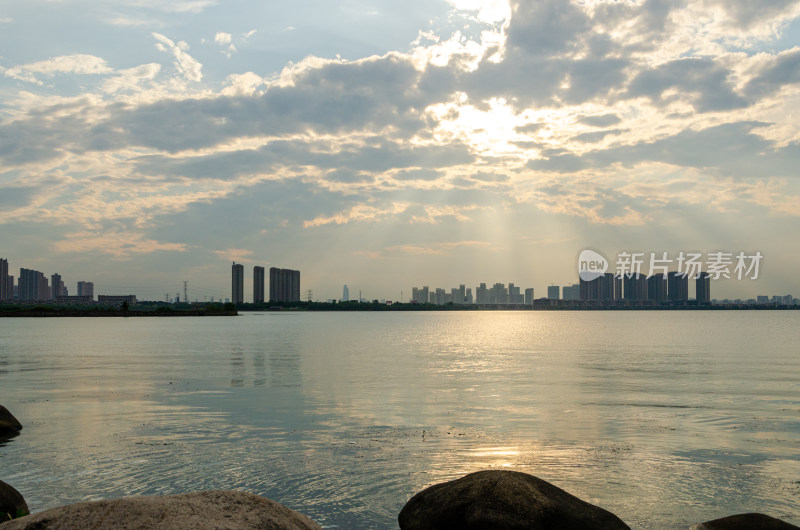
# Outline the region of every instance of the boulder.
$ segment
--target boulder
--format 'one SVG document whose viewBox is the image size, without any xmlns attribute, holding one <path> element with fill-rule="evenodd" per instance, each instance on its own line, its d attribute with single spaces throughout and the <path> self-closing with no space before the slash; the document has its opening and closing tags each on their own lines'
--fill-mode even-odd
<svg viewBox="0 0 800 530">
<path fill-rule="evenodd" d="M 800 530 L 800 527 L 796 526 L 766 515 L 758 513 L 745 513 L 717 519 L 694 525 L 689 530 Z"/>
<path fill-rule="evenodd" d="M 13 519 L 27 515 L 30 513 L 27 505 L 23 497 L 15 488 L 0 480 L 0 523 Z"/>
<path fill-rule="evenodd" d="M 629 529 L 627 525 L 612 513 L 588 503 L 537 477 L 520 472 L 491 470 L 473 473 L 456 480 L 432 486 L 414 495 L 400 512 L 398 519 L 401 530 L 456 530 L 482 529 L 513 530 L 559 529 L 563 530 L 592 529 Z"/>
<path fill-rule="evenodd" d="M 120 530 L 136 530 L 154 529 L 185 530 L 201 528 L 231 529 L 320 530 L 320 526 L 308 517 L 298 513 L 278 503 L 256 495 L 237 491 L 221 490 L 172 495 L 135 497 L 79 503 L 51 509 L 0 525 L 1 530 L 67 529 L 90 528 L 112 528 Z"/>
<path fill-rule="evenodd" d="M 22 429 L 22 425 L 4 406 L 0 405 L 0 436 L 16 433 Z"/>
</svg>

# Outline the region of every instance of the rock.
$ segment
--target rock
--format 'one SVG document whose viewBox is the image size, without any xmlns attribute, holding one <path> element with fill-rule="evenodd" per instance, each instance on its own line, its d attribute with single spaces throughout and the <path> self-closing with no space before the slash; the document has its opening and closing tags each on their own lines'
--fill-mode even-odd
<svg viewBox="0 0 800 530">
<path fill-rule="evenodd" d="M 796 530 L 800 530 L 800 527 L 796 526 L 766 515 L 758 513 L 745 513 L 717 519 L 694 525 L 689 530 Z"/>
<path fill-rule="evenodd" d="M 73 504 L 48 510 L 0 525 L 3 530 L 110 528 L 121 530 L 167 529 L 172 530 L 185 530 L 201 528 L 230 529 L 321 530 L 320 526 L 308 517 L 263 497 L 238 491 L 222 490 L 197 492 L 173 495 L 136 497 Z"/>
<path fill-rule="evenodd" d="M 22 425 L 4 406 L 0 405 L 0 436 L 3 435 L 16 433 L 22 429 Z"/>
<path fill-rule="evenodd" d="M 590 504 L 539 478 L 524 473 L 511 471 L 482 471 L 467 475 L 457 480 L 432 486 L 414 495 L 400 512 L 398 519 L 401 530 L 470 529 L 524 530 L 547 529 L 629 529 L 627 525 L 612 513 Z"/>
<path fill-rule="evenodd" d="M 23 497 L 15 488 L 0 480 L 0 523 L 13 519 L 27 515 L 30 513 L 27 505 Z"/>
</svg>

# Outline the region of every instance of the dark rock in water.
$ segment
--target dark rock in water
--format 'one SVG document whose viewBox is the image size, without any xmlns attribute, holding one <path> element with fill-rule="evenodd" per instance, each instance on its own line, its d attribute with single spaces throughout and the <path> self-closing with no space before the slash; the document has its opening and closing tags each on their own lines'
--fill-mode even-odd
<svg viewBox="0 0 800 530">
<path fill-rule="evenodd" d="M 27 515 L 30 513 L 27 505 L 22 495 L 16 489 L 0 480 L 0 523 L 13 519 Z"/>
<path fill-rule="evenodd" d="M 800 530 L 800 527 L 796 526 L 766 515 L 758 513 L 746 513 L 726 517 L 693 525 L 689 530 Z"/>
<path fill-rule="evenodd" d="M 0 405 L 0 435 L 16 433 L 22 429 L 22 425 L 4 406 Z"/>
<path fill-rule="evenodd" d="M 136 497 L 80 503 L 55 508 L 6 523 L 0 528 L 9 530 L 104 528 L 120 530 L 147 529 L 192 530 L 200 528 L 230 529 L 321 530 L 320 526 L 308 517 L 298 513 L 274 501 L 248 493 L 224 490 L 196 492 L 176 495 Z"/>
<path fill-rule="evenodd" d="M 403 508 L 398 517 L 401 530 L 428 530 L 511 529 L 518 530 L 555 529 L 565 530 L 590 529 L 629 529 L 627 525 L 612 513 L 590 504 L 539 478 L 524 473 L 511 471 L 482 471 L 467 475 L 457 480 L 432 486 L 414 495 Z"/>
</svg>

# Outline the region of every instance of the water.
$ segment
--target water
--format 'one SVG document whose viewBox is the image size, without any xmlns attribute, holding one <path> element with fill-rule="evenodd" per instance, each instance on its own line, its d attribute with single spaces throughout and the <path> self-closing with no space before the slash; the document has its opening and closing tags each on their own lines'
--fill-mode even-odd
<svg viewBox="0 0 800 530">
<path fill-rule="evenodd" d="M 424 487 L 482 469 L 512 469 L 534 474 L 616 514 L 634 528 L 684 528 L 693 523 L 747 511 L 759 511 L 800 525 L 800 312 L 638 312 L 265 313 L 229 318 L 80 319 L 0 319 L 0 399 L 25 425 L 21 435 L 0 444 L 0 478 L 21 490 L 33 512 L 72 502 L 134 495 L 175 493 L 205 489 L 239 489 L 266 496 L 310 516 L 325 526 L 345 528 L 397 528 L 396 516 L 409 497 Z"/>
</svg>

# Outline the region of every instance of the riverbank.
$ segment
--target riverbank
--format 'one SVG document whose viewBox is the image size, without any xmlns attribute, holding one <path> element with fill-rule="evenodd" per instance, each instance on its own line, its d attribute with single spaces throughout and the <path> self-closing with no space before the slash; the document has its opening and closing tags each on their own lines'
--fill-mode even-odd
<svg viewBox="0 0 800 530">
<path fill-rule="evenodd" d="M 127 318 L 150 317 L 186 317 L 209 316 L 237 316 L 238 312 L 235 307 L 211 307 L 200 309 L 175 309 L 165 306 L 156 308 L 136 309 L 109 307 L 72 308 L 56 308 L 45 306 L 30 307 L 0 308 L 0 318 L 39 318 L 62 317 L 116 317 Z"/>
</svg>

